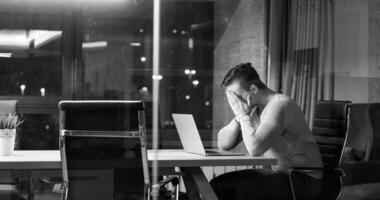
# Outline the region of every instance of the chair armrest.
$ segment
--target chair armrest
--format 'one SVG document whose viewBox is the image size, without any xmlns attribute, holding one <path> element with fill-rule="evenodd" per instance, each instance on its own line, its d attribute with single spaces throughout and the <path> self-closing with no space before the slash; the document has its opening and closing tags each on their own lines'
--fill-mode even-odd
<svg viewBox="0 0 380 200">
<path fill-rule="evenodd" d="M 290 170 L 295 171 L 322 171 L 325 169 L 322 167 L 293 167 L 291 168 L 290 169 Z"/>
<path fill-rule="evenodd" d="M 173 185 L 177 185 L 179 184 L 179 180 L 178 176 L 170 176 L 160 181 L 156 184 L 152 185 L 151 190 L 151 195 L 154 196 L 158 196 L 160 192 L 162 187 L 169 183 L 172 183 Z"/>
<path fill-rule="evenodd" d="M 353 185 L 366 183 L 375 182 L 380 182 L 380 161 L 344 161 L 346 162 L 342 162 L 341 166 L 344 171 L 346 175 L 345 179 L 344 180 L 344 185 Z"/>
<path fill-rule="evenodd" d="M 170 176 L 162 180 L 157 184 L 155 185 L 163 186 L 169 183 L 173 183 L 171 184 L 175 185 L 179 184 L 179 178 L 176 176 Z"/>
<path fill-rule="evenodd" d="M 307 172 L 319 171 L 328 172 L 334 171 L 338 172 L 341 177 L 344 177 L 345 175 L 344 170 L 343 170 L 340 168 L 331 168 L 315 167 L 292 167 L 294 168 L 290 168 L 290 173 L 292 173 L 292 171 L 304 172 L 308 173 Z"/>
<path fill-rule="evenodd" d="M 63 181 L 62 177 L 43 177 L 45 178 L 41 178 L 39 179 L 40 183 L 49 184 L 53 184 L 53 185 L 58 183 L 62 183 Z"/>
<path fill-rule="evenodd" d="M 293 167 L 289 169 L 298 170 L 322 170 L 325 168 L 321 167 Z"/>
</svg>

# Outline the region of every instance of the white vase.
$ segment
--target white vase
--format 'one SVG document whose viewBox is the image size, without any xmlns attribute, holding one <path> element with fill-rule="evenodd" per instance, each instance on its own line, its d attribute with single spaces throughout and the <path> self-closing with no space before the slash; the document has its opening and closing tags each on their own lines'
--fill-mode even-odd
<svg viewBox="0 0 380 200">
<path fill-rule="evenodd" d="M 16 129 L 0 129 L 0 156 L 5 156 L 10 155 L 12 154 L 14 150 L 15 142 Z"/>
</svg>

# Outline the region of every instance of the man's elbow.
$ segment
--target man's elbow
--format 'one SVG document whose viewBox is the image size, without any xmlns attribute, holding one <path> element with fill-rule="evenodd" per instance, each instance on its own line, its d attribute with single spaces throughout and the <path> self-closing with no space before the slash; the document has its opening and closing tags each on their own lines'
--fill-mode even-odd
<svg viewBox="0 0 380 200">
<path fill-rule="evenodd" d="M 248 150 L 249 155 L 252 156 L 259 156 L 263 154 L 262 152 L 254 148 L 250 150 Z"/>
<path fill-rule="evenodd" d="M 222 151 L 226 151 L 230 149 L 228 145 L 224 142 L 222 140 L 218 139 L 218 143 L 217 146 L 218 144 L 218 149 Z"/>
<path fill-rule="evenodd" d="M 249 148 L 247 148 L 247 150 L 249 154 L 249 155 L 254 156 L 260 156 L 265 153 L 268 149 L 269 148 L 266 148 L 262 145 L 260 143 L 256 143 Z"/>
</svg>

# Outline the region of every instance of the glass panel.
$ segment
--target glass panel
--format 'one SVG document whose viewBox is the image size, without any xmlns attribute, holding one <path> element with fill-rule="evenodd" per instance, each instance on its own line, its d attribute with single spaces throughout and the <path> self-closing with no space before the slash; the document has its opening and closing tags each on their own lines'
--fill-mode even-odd
<svg viewBox="0 0 380 200">
<path fill-rule="evenodd" d="M 112 199 L 116 200 L 127 199 L 143 199 L 140 197 L 144 196 L 144 178 L 141 151 L 140 138 L 131 137 L 127 138 L 93 137 L 65 137 L 65 142 L 67 163 L 69 179 L 69 196 L 73 199 L 85 199 L 89 197 L 92 199 Z M 101 188 L 103 189 L 94 191 L 94 188 Z"/>
<path fill-rule="evenodd" d="M 161 144 L 165 147 L 181 148 L 171 115 L 171 113 L 187 113 L 193 115 L 205 147 L 216 147 L 217 131 L 231 121 L 234 117 L 226 98 L 224 91 L 220 84 L 227 71 L 237 64 L 250 62 L 255 67 L 263 81 L 266 82 L 266 14 L 265 9 L 266 1 L 243 1 L 239 0 L 233 1 L 222 0 L 214 1 L 161 1 L 160 73 L 164 76 L 160 82 L 160 115 L 164 130 L 160 132 Z"/>
<path fill-rule="evenodd" d="M 1 18 L 0 25 L 0 95 L 7 96 L 60 96 L 62 93 L 62 55 L 61 51 L 62 25 L 62 16 L 50 14 L 34 14 L 4 13 L 4 11 L 0 13 Z"/>
<path fill-rule="evenodd" d="M 25 114 L 21 116 L 24 121 L 20 127 L 17 131 L 17 137 L 16 142 L 17 140 L 16 148 L 22 150 L 49 150 L 53 149 L 58 150 L 59 123 L 59 118 L 58 114 Z"/>
<path fill-rule="evenodd" d="M 152 66 L 152 1 L 138 1 L 138 3 L 127 2 L 116 2 L 110 3 L 101 7 L 92 5 L 86 5 L 83 9 L 83 25 L 82 50 L 84 66 L 84 99 L 139 99 L 151 102 Z"/>
<path fill-rule="evenodd" d="M 136 100 L 142 100 L 146 102 L 146 118 L 149 146 L 151 148 L 152 104 L 152 53 L 153 45 L 152 40 L 153 30 L 153 1 L 149 0 L 144 0 L 140 1 L 125 1 L 105 3 L 100 6 L 89 4 L 83 5 L 82 25 L 82 49 L 83 71 L 83 99 Z"/>
<path fill-rule="evenodd" d="M 212 130 L 213 75 L 214 28 L 214 2 L 208 1 L 163 1 L 161 7 L 161 23 L 160 70 L 163 78 L 160 82 L 160 103 L 161 119 L 163 123 L 163 129 L 160 136 L 163 147 L 178 148 L 182 148 L 172 119 L 171 113 L 186 113 L 193 114 L 195 120 L 201 136 L 207 147 L 212 145 L 206 141 L 211 142 Z"/>
</svg>

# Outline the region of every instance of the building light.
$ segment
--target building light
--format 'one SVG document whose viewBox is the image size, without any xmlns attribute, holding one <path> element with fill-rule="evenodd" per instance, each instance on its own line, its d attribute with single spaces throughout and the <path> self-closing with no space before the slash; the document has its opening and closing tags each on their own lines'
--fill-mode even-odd
<svg viewBox="0 0 380 200">
<path fill-rule="evenodd" d="M 178 32 L 177 29 L 173 29 L 172 32 L 174 34 L 176 34 Z"/>
<path fill-rule="evenodd" d="M 191 73 L 193 75 L 197 74 L 196 73 L 196 70 L 191 70 L 190 74 Z"/>
<path fill-rule="evenodd" d="M 144 29 L 142 28 L 141 28 L 139 29 L 139 33 L 142 33 L 140 34 L 144 33 Z"/>
<path fill-rule="evenodd" d="M 140 58 L 141 62 L 146 62 L 146 57 L 142 57 Z"/>
<path fill-rule="evenodd" d="M 185 69 L 184 73 L 187 75 L 191 74 L 190 73 L 190 70 L 189 69 Z"/>
<path fill-rule="evenodd" d="M 205 106 L 210 106 L 210 102 L 208 101 L 206 101 L 205 104 Z"/>
<path fill-rule="evenodd" d="M 190 95 L 186 95 L 185 98 L 186 100 L 190 100 Z"/>
</svg>

